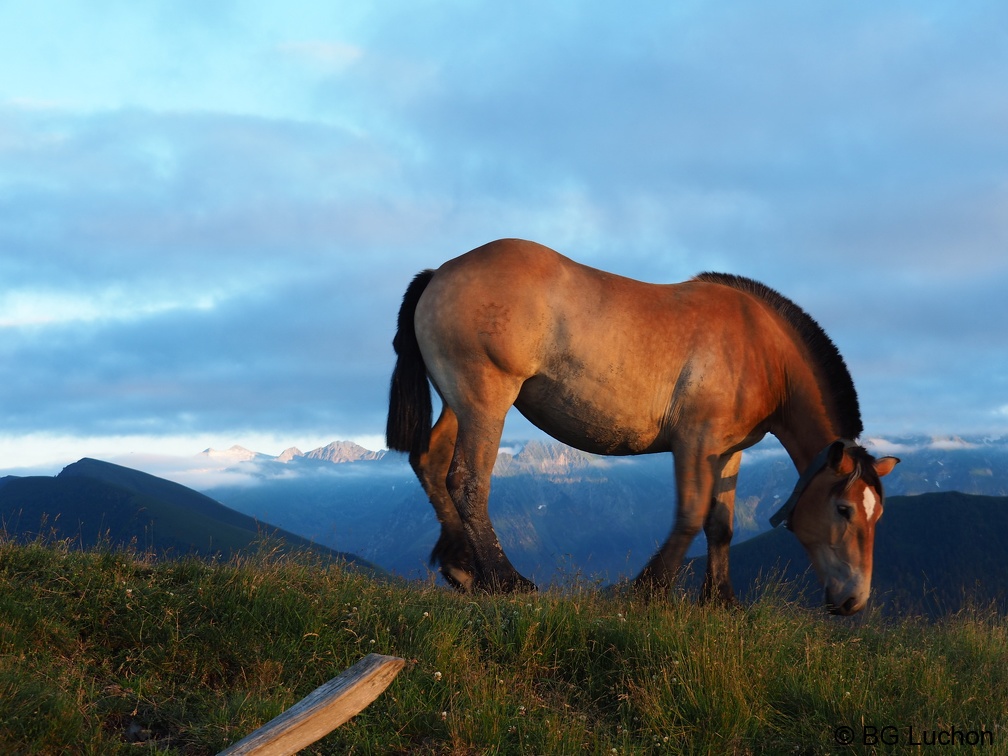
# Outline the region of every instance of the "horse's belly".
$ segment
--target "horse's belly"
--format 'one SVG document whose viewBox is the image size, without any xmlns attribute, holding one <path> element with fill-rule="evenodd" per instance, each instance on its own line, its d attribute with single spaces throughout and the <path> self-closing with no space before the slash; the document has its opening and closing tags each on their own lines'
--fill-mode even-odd
<svg viewBox="0 0 1008 756">
<path fill-rule="evenodd" d="M 557 384 L 543 378 L 533 378 L 525 383 L 514 406 L 532 423 L 561 442 L 590 453 L 609 455 L 629 455 L 668 450 L 660 444 L 658 422 L 648 418 L 648 413 L 626 407 L 607 406 L 584 395 L 570 393 Z"/>
</svg>

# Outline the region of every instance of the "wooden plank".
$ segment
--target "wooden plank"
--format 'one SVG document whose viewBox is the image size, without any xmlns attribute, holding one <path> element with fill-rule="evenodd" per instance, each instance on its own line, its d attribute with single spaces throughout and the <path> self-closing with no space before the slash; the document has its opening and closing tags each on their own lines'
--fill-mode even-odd
<svg viewBox="0 0 1008 756">
<path fill-rule="evenodd" d="M 234 745 L 217 756 L 287 756 L 295 753 L 325 736 L 368 706 L 393 680 L 405 663 L 405 659 L 372 653 L 362 659 L 344 672 L 318 688 L 292 707 Z"/>
</svg>

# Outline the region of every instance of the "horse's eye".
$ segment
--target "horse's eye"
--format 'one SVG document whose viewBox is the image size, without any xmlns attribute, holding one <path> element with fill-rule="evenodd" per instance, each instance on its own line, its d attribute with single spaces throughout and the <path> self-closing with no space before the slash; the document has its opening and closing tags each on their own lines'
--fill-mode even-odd
<svg viewBox="0 0 1008 756">
<path fill-rule="evenodd" d="M 849 521 L 852 519 L 854 510 L 852 506 L 846 503 L 842 503 L 837 505 L 837 511 L 845 520 Z"/>
</svg>

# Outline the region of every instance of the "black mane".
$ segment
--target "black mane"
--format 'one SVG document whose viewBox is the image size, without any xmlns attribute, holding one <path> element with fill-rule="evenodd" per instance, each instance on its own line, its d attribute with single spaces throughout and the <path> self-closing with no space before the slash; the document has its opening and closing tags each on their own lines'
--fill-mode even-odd
<svg viewBox="0 0 1008 756">
<path fill-rule="evenodd" d="M 723 285 L 748 293 L 763 301 L 781 316 L 797 333 L 807 348 L 811 357 L 820 368 L 821 375 L 832 398 L 841 436 L 853 440 L 859 436 L 863 430 L 858 399 L 851 375 L 838 349 L 819 324 L 807 313 L 791 300 L 762 283 L 745 277 L 721 273 L 705 272 L 696 276 L 693 280 Z"/>
</svg>

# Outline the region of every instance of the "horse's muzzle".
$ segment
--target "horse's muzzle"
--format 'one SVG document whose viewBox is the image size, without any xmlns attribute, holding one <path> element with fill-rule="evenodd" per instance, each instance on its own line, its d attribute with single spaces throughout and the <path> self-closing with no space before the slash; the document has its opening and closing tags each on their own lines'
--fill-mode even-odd
<svg viewBox="0 0 1008 756">
<path fill-rule="evenodd" d="M 845 616 L 854 614 L 862 610 L 867 604 L 870 594 L 870 577 L 866 580 L 859 576 L 852 576 L 852 578 L 842 582 L 838 581 L 829 581 L 825 587 L 825 605 L 831 614 Z"/>
<path fill-rule="evenodd" d="M 844 601 L 840 606 L 837 606 L 827 600 L 827 605 L 831 614 L 835 615 L 848 616 L 854 614 L 863 608 L 863 604 L 859 604 L 856 598 L 852 596 Z"/>
</svg>

